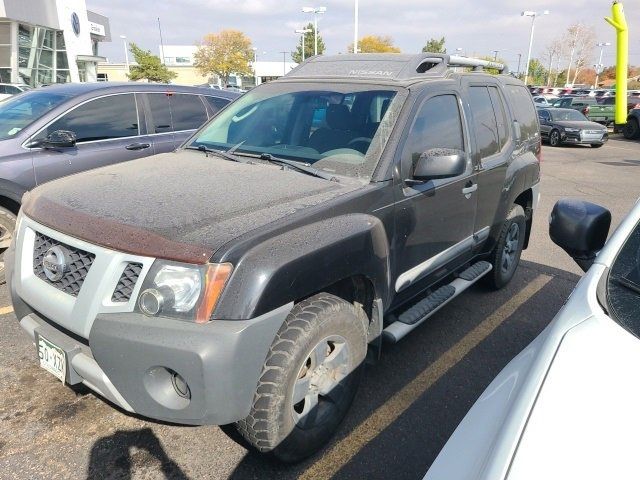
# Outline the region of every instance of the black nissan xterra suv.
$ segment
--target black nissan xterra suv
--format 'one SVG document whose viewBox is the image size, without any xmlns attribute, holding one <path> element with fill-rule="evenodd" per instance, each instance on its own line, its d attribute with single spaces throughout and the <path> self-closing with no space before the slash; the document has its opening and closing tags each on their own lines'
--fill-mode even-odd
<svg viewBox="0 0 640 480">
<path fill-rule="evenodd" d="M 511 281 L 527 242 L 538 197 L 540 146 L 539 124 L 531 97 L 523 83 L 509 76 L 482 74 L 482 67 L 502 67 L 493 63 L 426 53 L 418 55 L 347 55 L 311 58 L 283 78 L 255 88 L 223 110 L 176 151 L 71 176 L 38 187 L 26 196 L 7 264 L 14 309 L 23 329 L 33 338 L 41 365 L 68 385 L 83 383 L 125 410 L 151 418 L 183 424 L 234 424 L 247 443 L 284 461 L 298 461 L 324 446 L 352 403 L 366 355 L 377 356 L 383 340 L 396 342 L 481 278 L 497 289 Z M 468 71 L 453 72 L 454 64 Z"/>
</svg>

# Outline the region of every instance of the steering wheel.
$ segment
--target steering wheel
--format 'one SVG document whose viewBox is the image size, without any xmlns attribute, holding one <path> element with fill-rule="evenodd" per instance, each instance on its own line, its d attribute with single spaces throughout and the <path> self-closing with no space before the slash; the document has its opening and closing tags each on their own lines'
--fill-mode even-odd
<svg viewBox="0 0 640 480">
<path fill-rule="evenodd" d="M 347 147 L 355 149 L 364 154 L 365 154 L 369 147 L 373 139 L 366 137 L 357 137 L 348 142 Z"/>
</svg>

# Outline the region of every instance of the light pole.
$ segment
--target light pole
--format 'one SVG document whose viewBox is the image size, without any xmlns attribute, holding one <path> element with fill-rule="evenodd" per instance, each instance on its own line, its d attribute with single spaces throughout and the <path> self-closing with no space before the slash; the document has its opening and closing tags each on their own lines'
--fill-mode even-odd
<svg viewBox="0 0 640 480">
<path fill-rule="evenodd" d="M 457 49 L 456 47 L 456 52 L 461 56 L 465 56 L 464 53 L 464 49 L 462 47 L 458 47 Z"/>
<path fill-rule="evenodd" d="M 526 86 L 529 74 L 531 57 L 534 34 L 534 30 L 535 22 L 536 17 L 540 15 L 548 15 L 550 10 L 544 10 L 541 14 L 537 12 L 531 11 L 523 11 L 520 16 L 526 16 L 531 17 L 532 20 L 531 25 L 529 46 L 526 67 L 526 72 L 524 82 Z"/>
<path fill-rule="evenodd" d="M 596 44 L 597 47 L 600 47 L 600 52 L 598 64 L 595 66 L 596 74 L 595 85 L 593 87 L 598 88 L 599 77 L 603 70 L 602 60 L 603 58 L 603 53 L 604 47 L 609 46 L 612 44 L 609 42 L 601 42 Z"/>
<path fill-rule="evenodd" d="M 305 60 L 305 40 L 306 34 L 311 32 L 312 30 L 308 29 L 304 28 L 306 29 L 298 29 L 294 32 L 301 35 L 302 53 L 302 62 L 306 61 Z"/>
<path fill-rule="evenodd" d="M 497 61 L 498 53 L 501 51 L 499 50 L 492 50 L 492 51 L 494 54 L 494 62 Z"/>
<path fill-rule="evenodd" d="M 317 26 L 318 20 L 318 15 L 324 14 L 327 10 L 326 7 L 303 7 L 302 12 L 305 13 L 314 13 L 314 55 L 318 55 L 318 30 Z"/>
<path fill-rule="evenodd" d="M 355 0 L 354 11 L 354 44 L 353 42 L 354 48 L 354 54 L 357 54 L 359 49 L 358 46 L 358 25 L 359 19 L 358 21 L 359 11 L 359 4 L 358 0 Z"/>
<path fill-rule="evenodd" d="M 518 60 L 517 75 L 519 78 L 520 73 L 521 63 L 522 53 L 518 53 Z"/>
<path fill-rule="evenodd" d="M 130 72 L 129 62 L 128 55 L 127 39 L 126 35 L 120 35 L 120 38 L 123 39 L 125 58 L 125 66 L 126 74 L 129 74 Z"/>
<path fill-rule="evenodd" d="M 256 69 L 257 55 L 257 50 L 259 50 L 255 47 L 252 48 L 254 56 L 253 61 L 254 81 L 254 86 L 257 86 L 258 84 L 257 73 Z"/>
</svg>

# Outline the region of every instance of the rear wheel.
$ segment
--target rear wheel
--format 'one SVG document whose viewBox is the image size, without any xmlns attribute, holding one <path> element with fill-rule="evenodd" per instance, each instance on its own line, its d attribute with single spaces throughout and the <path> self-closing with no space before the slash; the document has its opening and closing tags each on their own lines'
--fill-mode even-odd
<svg viewBox="0 0 640 480">
<path fill-rule="evenodd" d="M 626 139 L 635 139 L 640 138 L 640 126 L 638 120 L 634 118 L 630 118 L 625 125 L 622 130 L 623 134 Z"/>
<path fill-rule="evenodd" d="M 5 208 L 0 207 L 0 284 L 4 284 L 6 282 L 5 273 L 4 255 L 11 243 L 16 225 L 17 218 L 13 213 Z"/>
<path fill-rule="evenodd" d="M 523 208 L 519 205 L 514 205 L 507 216 L 500 233 L 497 244 L 490 260 L 493 267 L 492 271 L 485 277 L 490 286 L 495 289 L 500 289 L 509 283 L 514 275 L 518 265 L 524 244 L 526 232 L 526 220 Z"/>
<path fill-rule="evenodd" d="M 552 130 L 549 135 L 549 145 L 553 147 L 557 147 L 560 146 L 561 142 L 560 132 L 557 130 Z"/>
<path fill-rule="evenodd" d="M 321 293 L 303 301 L 296 305 L 280 329 L 270 349 L 258 384 L 250 414 L 244 419 L 236 423 L 237 430 L 251 446 L 262 452 L 269 452 L 281 461 L 290 462 L 300 461 L 322 448 L 337 429 L 353 400 L 359 383 L 366 353 L 366 328 L 368 321 L 363 310 L 331 294 Z"/>
</svg>

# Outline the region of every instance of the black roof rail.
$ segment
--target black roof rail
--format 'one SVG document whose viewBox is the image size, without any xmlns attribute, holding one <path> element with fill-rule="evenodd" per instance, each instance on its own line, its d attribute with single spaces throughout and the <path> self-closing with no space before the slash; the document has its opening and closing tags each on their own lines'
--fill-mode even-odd
<svg viewBox="0 0 640 480">
<path fill-rule="evenodd" d="M 506 67 L 500 63 L 460 56 L 453 56 L 446 54 L 428 52 L 417 54 L 352 54 L 311 57 L 288 73 L 285 77 L 309 78 L 334 77 L 383 78 L 394 80 L 405 80 L 428 77 L 441 77 L 446 75 L 452 67 L 460 67 L 471 68 L 475 71 L 481 71 L 487 68 L 495 69 L 502 73 Z"/>
</svg>

